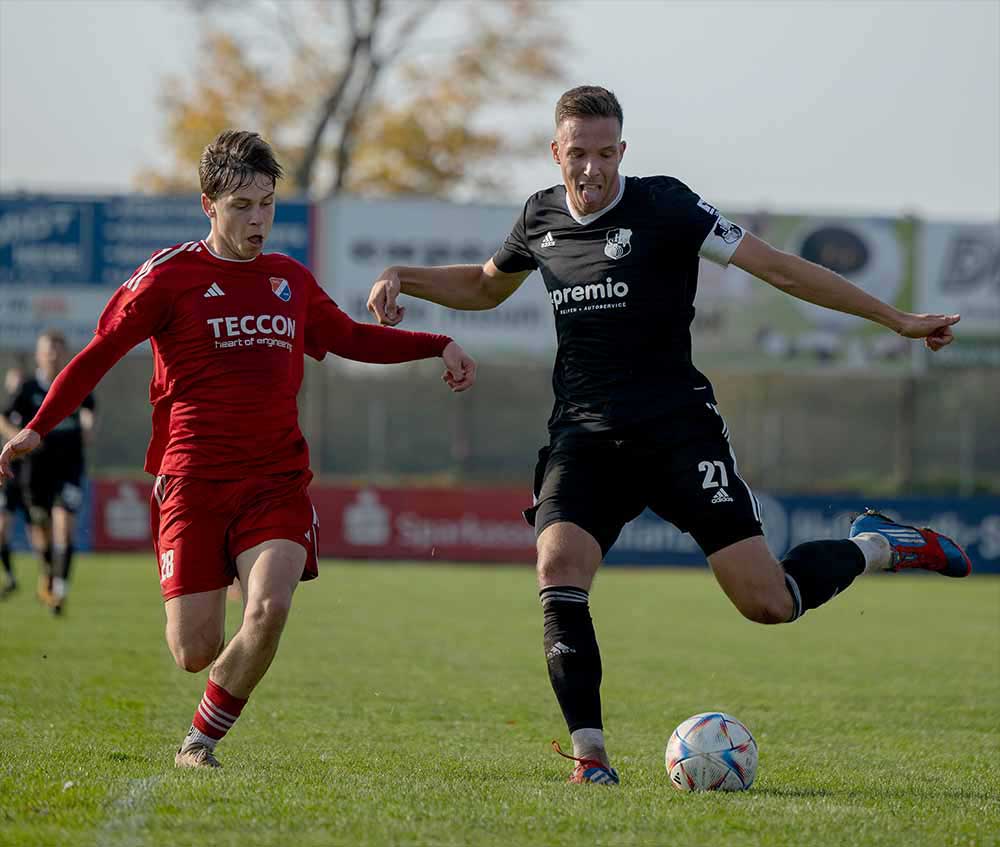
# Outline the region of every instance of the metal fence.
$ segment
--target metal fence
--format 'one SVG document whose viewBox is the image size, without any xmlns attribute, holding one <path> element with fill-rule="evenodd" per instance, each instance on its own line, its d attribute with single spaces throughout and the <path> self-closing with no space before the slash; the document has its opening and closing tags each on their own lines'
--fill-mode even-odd
<svg viewBox="0 0 1000 847">
<path fill-rule="evenodd" d="M 947 494 L 1000 493 L 1000 369 L 932 371 L 919 377 L 872 377 L 857 373 L 776 374 L 711 372 L 721 410 L 726 418 L 743 475 L 760 490 L 807 492 L 855 491 L 871 494 L 943 493 Z M 545 424 L 552 403 L 550 364 L 528 361 L 486 364 L 473 391 L 453 396 L 441 382 L 439 360 L 389 367 L 308 364 L 300 402 L 301 423 L 312 449 L 312 466 L 318 475 L 352 479 L 529 484 L 537 449 L 546 439 Z M 148 387 L 151 359 L 136 355 L 120 362 L 98 386 L 99 430 L 88 462 L 93 473 L 140 471 L 149 433 Z M 10 356 L 0 355 L 0 368 L 14 363 Z"/>
</svg>

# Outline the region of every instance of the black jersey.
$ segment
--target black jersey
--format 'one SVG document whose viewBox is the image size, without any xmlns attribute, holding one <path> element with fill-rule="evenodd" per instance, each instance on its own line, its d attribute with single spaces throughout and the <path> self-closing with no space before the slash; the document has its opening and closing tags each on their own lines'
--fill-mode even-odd
<svg viewBox="0 0 1000 847">
<path fill-rule="evenodd" d="M 622 178 L 617 199 L 602 211 L 581 218 L 570 211 L 563 184 L 532 195 L 493 262 L 505 274 L 539 268 L 554 309 L 558 346 L 553 375 L 555 403 L 548 427 L 553 436 L 571 432 L 617 432 L 670 416 L 683 406 L 715 402 L 710 381 L 692 365 L 690 326 L 693 320 L 699 255 L 725 265 L 743 236 L 743 230 L 726 219 L 676 178 L 660 176 Z"/>
<path fill-rule="evenodd" d="M 27 457 L 25 461 L 43 461 L 47 465 L 65 464 L 67 468 L 82 468 L 83 458 L 83 440 L 79 409 L 95 410 L 95 402 L 92 394 L 88 394 L 79 408 L 57 425 L 45 438 L 40 448 Z M 11 397 L 3 413 L 13 426 L 23 427 L 33 419 L 45 398 L 50 386 L 39 381 L 36 377 L 23 382 L 17 392 Z"/>
</svg>

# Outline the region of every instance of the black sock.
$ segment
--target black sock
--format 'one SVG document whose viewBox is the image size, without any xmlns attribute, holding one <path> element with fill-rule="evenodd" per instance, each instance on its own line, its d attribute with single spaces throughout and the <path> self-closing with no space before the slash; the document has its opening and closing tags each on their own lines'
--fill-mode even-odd
<svg viewBox="0 0 1000 847">
<path fill-rule="evenodd" d="M 13 572 L 11 560 L 11 551 L 9 545 L 5 542 L 0 547 L 0 561 L 7 576 L 10 581 L 14 581 L 15 577 Z"/>
<path fill-rule="evenodd" d="M 808 610 L 822 605 L 847 588 L 865 569 L 865 557 L 858 545 L 849 540 L 825 540 L 808 542 L 795 546 L 782 561 L 787 583 L 795 604 L 794 620 Z"/>
<path fill-rule="evenodd" d="M 40 561 L 41 571 L 47 582 L 47 589 L 51 590 L 53 574 L 53 553 L 52 546 L 48 545 L 40 554 Z"/>
<path fill-rule="evenodd" d="M 52 567 L 53 575 L 62 579 L 68 581 L 70 573 L 74 549 L 72 545 L 65 546 L 67 547 L 54 546 L 52 553 Z"/>
<path fill-rule="evenodd" d="M 601 659 L 588 604 L 588 593 L 582 589 L 570 586 L 551 586 L 541 590 L 540 597 L 544 612 L 544 646 L 550 680 L 570 732 L 583 728 L 602 729 L 600 690 L 602 675 Z"/>
</svg>

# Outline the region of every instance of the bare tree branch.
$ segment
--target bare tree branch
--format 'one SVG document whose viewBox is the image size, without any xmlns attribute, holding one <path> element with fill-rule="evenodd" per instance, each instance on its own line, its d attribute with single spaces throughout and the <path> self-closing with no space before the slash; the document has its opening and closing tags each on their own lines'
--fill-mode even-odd
<svg viewBox="0 0 1000 847">
<path fill-rule="evenodd" d="M 368 105 L 379 77 L 385 66 L 396 59 L 406 43 L 420 25 L 432 12 L 437 0 L 430 1 L 417 7 L 402 21 L 391 45 L 377 56 L 370 49 L 366 72 L 363 82 L 344 120 L 343 129 L 335 156 L 336 170 L 334 182 L 330 193 L 334 194 L 342 190 L 346 183 L 360 116 Z M 379 11 L 373 15 L 372 44 L 374 44 L 374 19 L 380 11 L 381 0 L 375 0 Z"/>
<path fill-rule="evenodd" d="M 344 121 L 343 129 L 336 153 L 336 172 L 333 186 L 330 193 L 334 194 L 340 191 L 345 185 L 350 163 L 350 157 L 359 122 L 358 117 L 369 100 L 376 81 L 383 67 L 381 63 L 373 57 L 369 56 L 365 78 L 357 95 Z"/>
<path fill-rule="evenodd" d="M 415 7 L 409 16 L 402 21 L 397 32 L 395 41 L 382 54 L 377 60 L 382 64 L 387 64 L 386 57 L 391 57 L 390 61 L 398 57 L 407 41 L 411 38 L 421 23 L 427 20 L 434 13 L 434 8 L 440 0 L 428 0 L 421 6 Z"/>
<path fill-rule="evenodd" d="M 284 9 L 279 4 L 272 7 L 272 16 L 278 30 L 281 34 L 290 50 L 300 54 L 307 52 L 309 47 L 302 37 L 296 24 L 295 15 Z"/>
<path fill-rule="evenodd" d="M 307 194 L 350 188 L 364 192 L 414 192 L 444 194 L 476 179 L 475 164 L 513 153 L 518 143 L 488 122 L 487 103 L 512 104 L 532 99 L 560 74 L 564 43 L 544 0 L 498 0 L 486 3 L 447 4 L 449 19 L 457 9 L 467 21 L 458 32 L 449 22 L 447 39 L 428 39 L 441 0 L 312 0 L 293 4 L 287 0 L 182 0 L 203 15 L 203 43 L 198 70 L 187 84 L 175 77 L 165 80 L 163 97 L 167 118 L 167 133 L 178 160 L 159 176 L 163 186 L 171 183 L 208 137 L 225 125 L 254 125 L 264 132 L 287 163 L 294 188 Z M 383 91 L 388 74 L 394 75 L 392 96 Z"/>
<path fill-rule="evenodd" d="M 315 123 L 301 163 L 296 173 L 295 182 L 298 189 L 304 193 L 308 192 L 312 181 L 312 176 L 322 143 L 322 138 L 331 119 L 337 111 L 353 77 L 362 51 L 370 51 L 371 30 L 365 33 L 358 31 L 357 11 L 352 0 L 346 0 L 346 5 L 351 33 L 351 45 L 349 54 L 344 64 L 344 70 L 333 89 L 323 103 Z"/>
</svg>

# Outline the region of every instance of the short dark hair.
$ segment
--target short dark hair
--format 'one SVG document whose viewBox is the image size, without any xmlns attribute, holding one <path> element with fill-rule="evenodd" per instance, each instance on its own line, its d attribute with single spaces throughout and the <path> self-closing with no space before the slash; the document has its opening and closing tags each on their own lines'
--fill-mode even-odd
<svg viewBox="0 0 1000 847">
<path fill-rule="evenodd" d="M 623 125 L 623 113 L 620 103 L 613 92 L 600 86 L 579 86 L 565 92 L 558 100 L 555 111 L 555 121 L 557 129 L 566 118 L 612 117 L 617 119 L 620 129 Z"/>
<path fill-rule="evenodd" d="M 282 167 L 276 160 L 271 146 L 256 132 L 233 130 L 224 130 L 203 151 L 199 165 L 199 175 L 202 192 L 213 201 L 225 193 L 234 192 L 252 183 L 257 173 L 269 177 L 274 183 L 283 176 Z"/>
<path fill-rule="evenodd" d="M 68 349 L 68 343 L 65 334 L 60 330 L 53 328 L 49 328 L 41 332 L 36 340 L 36 341 L 46 337 L 52 344 Z"/>
</svg>

